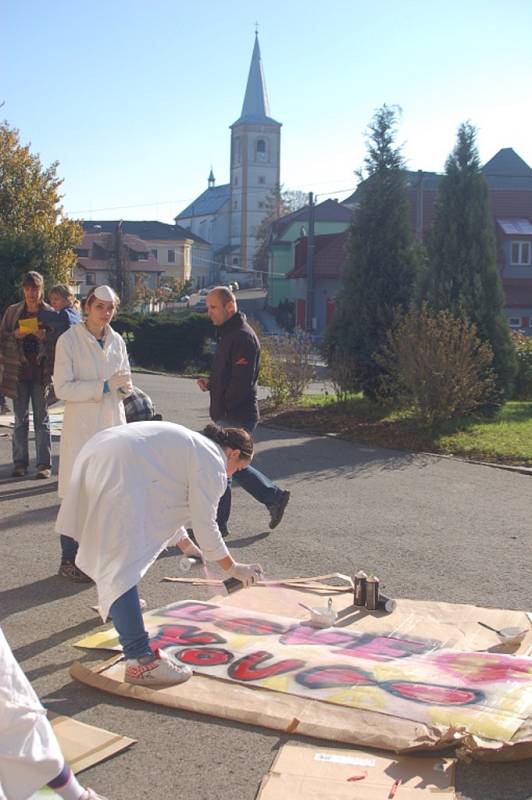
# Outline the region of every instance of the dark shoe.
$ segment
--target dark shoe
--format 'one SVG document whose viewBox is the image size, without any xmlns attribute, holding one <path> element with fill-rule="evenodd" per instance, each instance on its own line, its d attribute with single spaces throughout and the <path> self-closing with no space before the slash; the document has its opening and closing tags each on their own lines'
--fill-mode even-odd
<svg viewBox="0 0 532 800">
<path fill-rule="evenodd" d="M 12 413 L 7 403 L 3 403 L 0 407 L 0 414 L 5 415 Z"/>
<path fill-rule="evenodd" d="M 87 575 L 76 567 L 75 563 L 71 561 L 62 561 L 58 573 L 59 575 L 77 583 L 91 583 L 92 579 Z"/>
<path fill-rule="evenodd" d="M 195 538 L 193 529 L 186 529 L 187 534 L 191 541 L 198 546 L 196 538 Z"/>
<path fill-rule="evenodd" d="M 268 507 L 270 512 L 270 522 L 269 526 L 272 530 L 278 526 L 281 521 L 290 498 L 290 491 L 283 491 L 280 500 L 274 505 Z"/>
<path fill-rule="evenodd" d="M 222 538 L 225 539 L 230 535 L 230 533 L 226 525 L 219 525 L 219 528 Z"/>
<path fill-rule="evenodd" d="M 36 479 L 48 479 L 51 477 L 52 473 L 51 467 L 41 466 L 37 467 Z"/>
<path fill-rule="evenodd" d="M 27 473 L 27 468 L 23 466 L 19 465 L 15 466 L 12 472 L 12 477 L 24 477 Z"/>
</svg>

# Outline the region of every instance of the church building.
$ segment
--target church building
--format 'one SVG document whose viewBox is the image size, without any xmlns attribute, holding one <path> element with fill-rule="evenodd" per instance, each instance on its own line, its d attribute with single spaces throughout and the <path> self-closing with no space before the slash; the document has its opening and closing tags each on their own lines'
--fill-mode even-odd
<svg viewBox="0 0 532 800">
<path fill-rule="evenodd" d="M 256 232 L 265 213 L 267 197 L 275 186 L 280 183 L 280 136 L 281 124 L 271 117 L 257 32 L 256 35 L 241 114 L 231 126 L 230 151 L 230 183 L 216 186 L 212 168 L 209 175 L 207 189 L 175 217 L 175 223 L 211 243 L 213 250 L 213 282 L 217 280 L 220 269 L 239 273 L 239 282 L 252 283 L 253 259 L 256 247 Z M 245 273 L 249 273 L 250 280 L 246 281 Z"/>
</svg>

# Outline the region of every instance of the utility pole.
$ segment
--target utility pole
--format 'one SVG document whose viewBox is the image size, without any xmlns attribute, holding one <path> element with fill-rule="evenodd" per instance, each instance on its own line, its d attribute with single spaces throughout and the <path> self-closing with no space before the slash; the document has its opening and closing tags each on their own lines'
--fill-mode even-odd
<svg viewBox="0 0 532 800">
<path fill-rule="evenodd" d="M 312 335 L 314 328 L 314 240 L 315 212 L 314 197 L 312 192 L 309 192 L 308 198 L 309 202 L 308 234 L 307 243 L 307 259 L 306 263 L 307 283 L 306 307 L 305 322 L 305 328 L 308 333 Z"/>
</svg>

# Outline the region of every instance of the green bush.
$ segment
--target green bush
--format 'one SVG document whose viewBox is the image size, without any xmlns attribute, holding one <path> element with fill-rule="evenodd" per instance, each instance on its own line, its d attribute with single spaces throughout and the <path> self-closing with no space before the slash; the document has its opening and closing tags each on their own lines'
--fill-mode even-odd
<svg viewBox="0 0 532 800">
<path fill-rule="evenodd" d="M 132 361 L 135 365 L 150 368 L 160 368 L 170 371 L 182 371 L 192 364 L 201 369 L 206 369 L 211 358 L 206 351 L 206 341 L 212 333 L 212 326 L 209 319 L 206 315 L 192 313 L 186 317 L 164 314 L 145 316 L 138 314 L 121 314 L 113 321 L 113 328 L 123 335 Z"/>
<path fill-rule="evenodd" d="M 413 407 L 424 422 L 431 425 L 465 415 L 474 410 L 494 408 L 501 402 L 501 396 L 496 387 L 492 366 L 493 352 L 488 342 L 481 342 L 476 334 L 476 326 L 463 319 L 455 318 L 450 311 L 432 312 L 425 302 L 421 308 L 397 317 L 392 329 L 388 332 L 386 342 L 376 357 L 377 362 L 386 373 L 381 382 L 381 397 L 403 407 Z"/>
<path fill-rule="evenodd" d="M 514 393 L 513 398 L 517 400 L 532 400 L 532 338 L 526 336 L 521 332 L 514 332 L 512 336 L 517 358 L 517 373 L 515 379 Z"/>
</svg>

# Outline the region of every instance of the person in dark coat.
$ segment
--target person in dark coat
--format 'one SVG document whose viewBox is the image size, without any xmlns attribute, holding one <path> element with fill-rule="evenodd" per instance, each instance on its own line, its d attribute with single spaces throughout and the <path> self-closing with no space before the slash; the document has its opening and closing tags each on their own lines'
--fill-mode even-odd
<svg viewBox="0 0 532 800">
<path fill-rule="evenodd" d="M 240 427 L 252 434 L 259 420 L 259 412 L 257 398 L 257 384 L 260 365 L 260 343 L 255 333 L 246 321 L 245 315 L 238 311 L 235 295 L 227 287 L 216 287 L 207 294 L 207 312 L 218 333 L 218 343 L 209 379 L 201 378 L 197 381 L 200 390 L 210 392 L 210 415 L 212 420 L 223 427 Z M 281 521 L 290 497 L 290 492 L 282 489 L 255 468 L 251 466 L 235 474 L 234 478 L 244 489 L 270 511 L 270 529 L 274 529 Z M 229 535 L 227 526 L 231 508 L 231 481 L 220 501 L 217 520 L 223 537 Z"/>
</svg>

